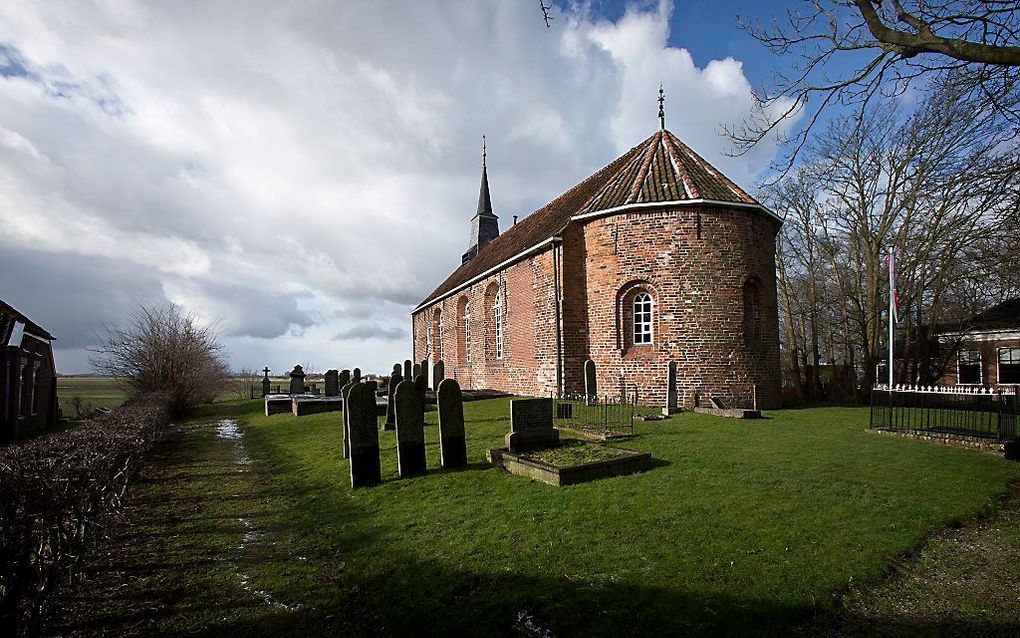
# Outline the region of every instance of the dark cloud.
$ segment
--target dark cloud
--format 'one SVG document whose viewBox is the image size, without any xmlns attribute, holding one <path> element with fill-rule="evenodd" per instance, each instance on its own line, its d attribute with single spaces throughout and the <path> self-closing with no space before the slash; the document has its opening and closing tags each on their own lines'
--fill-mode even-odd
<svg viewBox="0 0 1020 638">
<path fill-rule="evenodd" d="M 60 347 L 66 349 L 93 345 L 104 324 L 115 325 L 123 321 L 140 304 L 152 305 L 168 303 L 157 276 L 147 269 L 127 267 L 119 260 L 98 257 L 88 258 L 73 254 L 55 254 L 5 247 L 0 253 L 0 272 L 4 281 L 3 298 L 56 336 Z"/>
<path fill-rule="evenodd" d="M 405 339 L 409 333 L 405 328 L 382 326 L 373 324 L 362 323 L 353 326 L 336 333 L 335 340 L 362 340 L 375 339 L 387 341 L 395 341 Z"/>
</svg>

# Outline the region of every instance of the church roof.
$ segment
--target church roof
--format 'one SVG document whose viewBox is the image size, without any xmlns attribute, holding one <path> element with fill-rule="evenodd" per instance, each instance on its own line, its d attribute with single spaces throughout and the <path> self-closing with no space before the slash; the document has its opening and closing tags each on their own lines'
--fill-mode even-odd
<svg viewBox="0 0 1020 638">
<path fill-rule="evenodd" d="M 17 331 L 28 332 L 42 339 L 51 340 L 56 339 L 51 334 L 19 311 L 0 299 L 0 347 L 11 345 L 20 345 L 21 335 Z M 13 335 L 17 343 L 10 342 Z"/>
<path fill-rule="evenodd" d="M 472 259 L 458 268 L 418 305 L 418 309 L 455 291 L 471 281 L 544 245 L 559 234 L 574 217 L 593 217 L 631 207 L 638 208 L 663 204 L 693 204 L 716 203 L 757 208 L 772 217 L 776 217 L 752 197 L 668 131 L 661 130 L 572 188 L 505 231 L 487 245 Z"/>
</svg>

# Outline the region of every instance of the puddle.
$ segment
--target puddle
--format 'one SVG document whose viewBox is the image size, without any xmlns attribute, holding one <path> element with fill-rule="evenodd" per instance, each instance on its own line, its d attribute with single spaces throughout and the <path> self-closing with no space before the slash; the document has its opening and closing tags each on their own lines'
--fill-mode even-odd
<svg viewBox="0 0 1020 638">
<path fill-rule="evenodd" d="M 244 590 L 266 605 L 279 609 L 291 611 L 303 611 L 306 607 L 301 604 L 289 605 L 278 600 L 269 593 L 251 586 L 251 577 L 239 568 L 239 563 L 247 549 L 263 536 L 263 531 L 256 526 L 251 520 L 245 517 L 238 517 L 237 521 L 243 525 L 244 531 L 235 549 L 233 564 L 235 574 Z M 217 424 L 217 435 L 219 439 L 234 442 L 234 456 L 238 472 L 248 472 L 252 461 L 246 450 L 243 431 L 234 419 L 221 419 Z"/>
</svg>

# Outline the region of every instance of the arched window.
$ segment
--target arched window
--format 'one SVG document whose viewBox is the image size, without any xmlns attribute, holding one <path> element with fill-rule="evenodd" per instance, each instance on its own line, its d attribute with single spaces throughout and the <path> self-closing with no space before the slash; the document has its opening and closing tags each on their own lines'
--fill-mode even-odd
<svg viewBox="0 0 1020 638">
<path fill-rule="evenodd" d="M 763 302 L 763 287 L 760 280 L 755 277 L 749 277 L 744 284 L 743 291 L 744 319 L 744 331 L 745 343 L 748 348 L 757 348 L 764 342 L 764 315 L 762 306 Z"/>
<path fill-rule="evenodd" d="M 501 359 L 503 356 L 503 335 L 504 331 L 503 324 L 503 312 L 502 295 L 497 288 L 492 308 L 495 331 L 495 353 L 497 358 Z"/>
<path fill-rule="evenodd" d="M 443 356 L 442 325 L 442 311 L 438 307 L 433 314 L 431 330 L 431 344 L 427 349 L 428 353 L 432 355 L 434 360 L 441 360 Z"/>
<path fill-rule="evenodd" d="M 471 363 L 471 327 L 470 302 L 466 301 L 464 305 L 463 323 L 464 325 L 464 349 L 465 355 L 464 359 L 466 363 Z"/>
<path fill-rule="evenodd" d="M 459 364 L 470 363 L 470 306 L 467 296 L 459 298 L 457 305 L 456 326 L 457 337 L 456 341 L 457 353 L 457 360 Z"/>
<path fill-rule="evenodd" d="M 651 344 L 653 340 L 653 303 L 651 295 L 643 291 L 637 293 L 634 297 L 632 302 L 633 314 L 633 326 L 632 341 L 633 345 Z"/>
</svg>

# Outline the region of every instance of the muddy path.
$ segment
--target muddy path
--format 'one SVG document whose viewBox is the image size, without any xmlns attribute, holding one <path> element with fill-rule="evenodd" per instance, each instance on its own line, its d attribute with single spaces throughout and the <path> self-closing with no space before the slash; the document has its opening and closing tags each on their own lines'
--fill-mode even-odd
<svg viewBox="0 0 1020 638">
<path fill-rule="evenodd" d="M 330 620 L 296 601 L 280 600 L 264 588 L 253 586 L 251 572 L 268 564 L 287 564 L 304 558 L 290 555 L 285 531 L 279 525 L 278 514 L 270 504 L 273 487 L 264 467 L 247 452 L 242 429 L 235 420 L 215 418 L 175 425 L 158 446 L 130 492 L 123 516 L 110 528 L 109 539 L 91 562 L 82 583 L 65 588 L 58 600 L 48 634 L 61 636 L 248 635 L 311 624 L 319 629 Z"/>
</svg>

